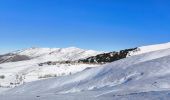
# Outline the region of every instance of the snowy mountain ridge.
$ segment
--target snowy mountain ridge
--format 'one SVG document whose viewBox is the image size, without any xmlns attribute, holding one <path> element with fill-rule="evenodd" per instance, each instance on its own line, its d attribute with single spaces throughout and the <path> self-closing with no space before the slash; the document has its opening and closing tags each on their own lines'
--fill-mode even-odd
<svg viewBox="0 0 170 100">
<path fill-rule="evenodd" d="M 72 61 L 77 60 L 79 59 L 88 57 L 97 55 L 98 54 L 102 53 L 102 52 L 91 50 L 86 50 L 74 47 L 71 47 L 67 48 L 30 48 L 16 51 L 8 53 L 9 54 L 0 55 L 0 63 L 10 62 L 19 61 L 34 59 L 37 59 L 43 62 L 50 61 L 64 61 L 68 60 Z"/>
<path fill-rule="evenodd" d="M 19 51 L 17 54 L 21 55 L 25 55 L 31 58 L 37 58 L 41 59 L 46 58 L 49 60 L 76 60 L 78 59 L 87 57 L 101 53 L 101 52 L 96 51 L 92 50 L 86 50 L 74 47 L 70 47 L 66 48 L 31 48 Z M 60 58 L 62 59 L 59 59 Z"/>
<path fill-rule="evenodd" d="M 93 57 L 88 59 L 92 59 L 96 60 L 95 57 L 97 55 L 103 57 L 105 56 L 101 55 L 104 53 L 102 52 L 91 50 L 86 50 L 74 47 L 62 48 L 37 48 L 33 47 L 33 48 L 24 49 L 22 50 L 18 50 L 13 52 L 7 53 L 9 54 L 0 55 L 0 63 L 14 61 L 19 61 L 33 59 L 38 59 L 42 61 L 42 62 L 51 61 L 65 61 L 69 60 L 72 61 L 86 58 L 91 57 Z M 127 57 L 141 54 L 154 51 L 166 49 L 170 48 L 170 42 L 168 43 L 153 45 L 145 46 L 134 48 L 129 49 L 121 50 L 118 52 L 117 53 L 119 54 L 123 51 L 128 52 L 124 54 L 123 53 L 124 57 L 119 57 L 119 56 L 114 59 L 118 59 L 119 59 Z M 112 56 L 116 54 L 116 52 L 115 50 L 114 52 L 110 52 L 110 55 L 108 52 L 108 55 L 105 55 L 106 57 L 104 61 L 107 61 L 107 56 Z M 104 54 L 106 54 L 105 52 Z M 112 61 L 111 59 L 110 61 Z M 127 50 L 129 51 L 126 51 Z"/>
</svg>

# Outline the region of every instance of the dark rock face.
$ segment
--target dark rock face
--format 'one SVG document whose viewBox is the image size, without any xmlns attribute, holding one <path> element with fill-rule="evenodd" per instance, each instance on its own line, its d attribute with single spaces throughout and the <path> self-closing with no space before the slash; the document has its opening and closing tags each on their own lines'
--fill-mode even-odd
<svg viewBox="0 0 170 100">
<path fill-rule="evenodd" d="M 24 55 L 20 55 L 9 53 L 10 54 L 0 55 L 0 65 L 1 63 L 12 62 L 21 61 L 26 60 L 30 60 L 30 58 Z"/>
<path fill-rule="evenodd" d="M 128 53 L 131 51 L 135 51 L 138 49 L 136 48 L 130 48 L 132 49 L 128 49 L 122 50 L 118 52 L 112 52 L 96 55 L 98 56 L 93 56 L 85 59 L 81 59 L 77 62 L 84 63 L 106 63 L 111 62 L 122 59 L 127 57 Z"/>
</svg>

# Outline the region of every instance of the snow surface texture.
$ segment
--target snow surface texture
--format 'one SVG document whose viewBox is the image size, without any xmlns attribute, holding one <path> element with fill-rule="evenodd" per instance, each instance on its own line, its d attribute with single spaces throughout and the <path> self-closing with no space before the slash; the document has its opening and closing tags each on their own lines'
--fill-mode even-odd
<svg viewBox="0 0 170 100">
<path fill-rule="evenodd" d="M 71 75 L 54 78 L 43 80 L 36 81 L 28 83 L 4 92 L 0 96 L 2 100 L 60 100 L 169 100 L 170 98 L 170 46 L 166 44 L 163 45 L 166 45 L 161 48 L 160 45 L 152 46 L 153 48 L 148 48 L 148 46 L 140 50 L 147 50 L 149 51 L 137 51 L 138 55 L 130 57 L 108 64 L 101 66 L 102 67 L 89 68 L 80 72 Z M 152 49 L 153 50 L 148 50 L 148 49 Z M 143 52 L 144 53 L 139 53 L 139 52 Z"/>
</svg>

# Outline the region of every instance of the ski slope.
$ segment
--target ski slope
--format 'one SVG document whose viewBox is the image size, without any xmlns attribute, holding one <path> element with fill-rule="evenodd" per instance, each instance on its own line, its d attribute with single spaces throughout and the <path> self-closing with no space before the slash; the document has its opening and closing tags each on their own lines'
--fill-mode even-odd
<svg viewBox="0 0 170 100">
<path fill-rule="evenodd" d="M 170 96 L 170 50 L 167 44 L 163 44 L 165 45 L 162 47 L 159 46 L 161 45 L 151 46 L 155 48 L 147 48 L 153 50 L 143 51 L 138 51 L 137 50 L 138 54 L 132 56 L 112 63 L 93 68 L 89 68 L 74 74 L 70 75 L 53 78 L 42 80 L 31 82 L 25 84 L 4 92 L 1 94 L 2 100 L 6 100 L 8 97 L 8 100 L 15 100 L 19 99 L 30 100 L 57 100 L 55 99 L 64 100 L 121 100 L 169 100 Z"/>
</svg>

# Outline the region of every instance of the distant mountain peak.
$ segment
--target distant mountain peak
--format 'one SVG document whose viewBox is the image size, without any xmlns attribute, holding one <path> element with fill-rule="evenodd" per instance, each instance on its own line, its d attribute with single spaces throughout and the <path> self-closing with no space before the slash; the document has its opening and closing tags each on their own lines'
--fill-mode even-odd
<svg viewBox="0 0 170 100">
<path fill-rule="evenodd" d="M 88 50 L 82 49 L 76 47 L 60 48 L 44 48 L 34 47 L 30 47 L 32 48 L 28 48 L 20 50 L 14 52 L 8 53 L 8 55 L 2 55 L 0 58 L 3 62 L 8 61 L 8 62 L 13 61 L 17 61 L 12 59 L 12 58 L 17 55 L 17 59 L 19 57 L 20 58 L 25 58 L 36 59 L 43 62 L 48 61 L 61 61 L 72 60 L 70 61 L 77 60 L 83 58 L 88 58 L 86 57 L 94 56 L 101 53 L 101 52 L 96 51 L 92 50 Z M 26 59 L 18 59 L 18 61 L 24 60 Z M 8 58 L 8 60 L 6 59 L 3 58 Z M 9 55 L 10 53 L 12 55 Z M 21 57 L 18 56 L 23 56 Z"/>
</svg>

